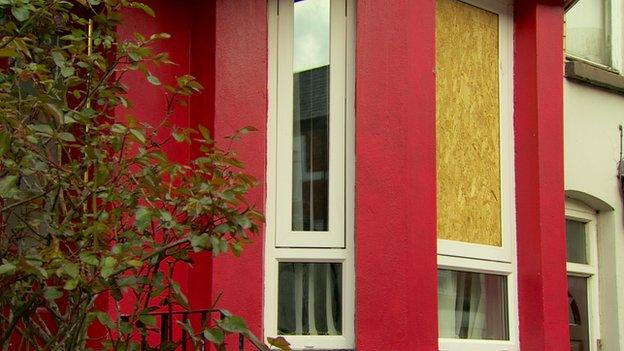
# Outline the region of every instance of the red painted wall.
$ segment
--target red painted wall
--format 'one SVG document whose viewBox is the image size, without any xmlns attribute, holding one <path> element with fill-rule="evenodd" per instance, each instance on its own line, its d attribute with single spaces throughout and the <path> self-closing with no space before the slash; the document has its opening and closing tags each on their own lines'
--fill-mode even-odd
<svg viewBox="0 0 624 351">
<path fill-rule="evenodd" d="M 540 351 L 569 350 L 567 317 L 566 270 L 565 266 L 566 254 L 564 218 L 563 137 L 563 10 L 561 4 L 547 5 L 528 0 L 515 4 L 515 108 L 516 190 L 520 333 L 520 342 L 523 350 Z"/>
<path fill-rule="evenodd" d="M 214 133 L 215 91 L 215 1 L 193 0 L 189 2 L 190 12 L 189 24 L 190 36 L 190 72 L 204 88 L 202 93 L 193 95 L 190 100 L 189 111 L 190 115 L 189 122 L 190 127 L 197 128 L 199 124 L 206 127 Z M 198 309 L 208 308 L 213 305 L 212 286 L 212 258 L 210 254 L 202 253 L 192 255 L 194 262 L 194 268 L 188 271 L 188 295 L 191 308 Z M 190 147 L 190 158 L 200 157 L 200 150 L 195 147 Z"/>
<path fill-rule="evenodd" d="M 249 194 L 248 200 L 264 211 L 265 197 L 267 96 L 267 23 L 266 0 L 247 0 L 243 1 L 217 0 L 216 5 L 215 111 L 215 132 L 217 141 L 223 142 L 223 137 L 232 134 L 235 130 L 248 125 L 256 127 L 259 131 L 246 135 L 240 143 L 234 145 L 247 170 L 257 178 L 259 183 L 258 187 Z M 245 247 L 241 258 L 236 258 L 230 255 L 217 257 L 214 261 L 214 272 L 213 296 L 223 292 L 219 305 L 229 309 L 233 313 L 243 316 L 255 334 L 262 336 L 263 262 L 264 229 L 260 229 L 262 234 L 254 239 L 254 243 Z"/>
<path fill-rule="evenodd" d="M 188 26 L 180 26 L 180 20 L 189 18 L 189 7 L 183 6 L 177 6 L 172 2 L 164 0 L 156 0 L 149 3 L 156 13 L 156 17 L 152 18 L 140 10 L 124 10 L 124 22 L 117 30 L 121 39 L 133 39 L 133 33 L 138 32 L 148 36 L 155 33 L 167 32 L 175 39 L 161 41 L 153 47 L 156 52 L 169 52 L 171 60 L 177 65 L 169 65 L 151 66 L 150 71 L 159 78 L 163 84 L 175 85 L 175 78 L 189 73 L 189 53 L 190 39 Z M 120 108 L 115 111 L 118 119 L 123 120 L 130 114 L 136 117 L 139 121 L 147 122 L 154 126 L 158 125 L 166 115 L 166 101 L 164 89 L 160 86 L 155 86 L 147 82 L 144 76 L 138 72 L 130 72 L 124 76 L 124 82 L 129 88 L 128 98 L 134 104 L 130 110 Z M 175 143 L 166 144 L 164 148 L 172 160 L 179 162 L 188 162 L 190 155 L 190 147 Z M 174 124 L 183 127 L 189 127 L 189 109 L 184 107 L 177 107 L 170 119 Z M 183 290 L 188 291 L 187 279 L 188 269 L 180 265 L 176 270 L 175 274 Z M 132 303 L 131 299 L 127 298 L 122 301 L 122 308 L 127 307 Z"/>
<path fill-rule="evenodd" d="M 356 277 L 356 346 L 358 350 L 437 350 L 436 188 L 435 183 L 435 26 L 435 0 L 403 0 L 390 2 L 371 0 L 357 0 L 356 51 L 356 194 L 355 205 Z"/>
</svg>

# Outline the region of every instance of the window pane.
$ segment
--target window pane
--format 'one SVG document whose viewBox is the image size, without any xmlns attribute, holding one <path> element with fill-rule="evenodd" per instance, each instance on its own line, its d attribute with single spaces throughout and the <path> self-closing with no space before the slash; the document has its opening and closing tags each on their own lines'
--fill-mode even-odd
<svg viewBox="0 0 624 351">
<path fill-rule="evenodd" d="M 587 278 L 583 277 L 568 276 L 568 292 L 569 314 L 569 326 L 571 350 L 589 350 L 589 326 L 588 313 Z"/>
<path fill-rule="evenodd" d="M 565 17 L 566 27 L 565 36 L 566 53 L 598 63 L 605 65 L 610 65 L 610 49 L 608 31 L 607 0 L 579 0 L 573 7 L 568 10 Z"/>
<path fill-rule="evenodd" d="M 329 157 L 329 42 L 330 0 L 305 0 L 295 2 L 294 6 L 293 83 L 294 92 L 293 109 L 293 156 L 292 229 L 296 231 L 328 231 Z"/>
<path fill-rule="evenodd" d="M 342 265 L 338 263 L 294 263 L 280 262 L 279 267 L 278 300 L 278 334 L 283 335 L 342 335 Z"/>
<path fill-rule="evenodd" d="M 438 308 L 439 338 L 469 339 L 508 340 L 507 284 L 506 277 L 497 275 L 446 270 L 438 270 Z"/>
<path fill-rule="evenodd" d="M 582 222 L 566 219 L 566 233 L 567 255 L 567 262 L 586 264 L 588 263 L 586 254 L 587 250 L 585 226 L 586 224 Z"/>
</svg>

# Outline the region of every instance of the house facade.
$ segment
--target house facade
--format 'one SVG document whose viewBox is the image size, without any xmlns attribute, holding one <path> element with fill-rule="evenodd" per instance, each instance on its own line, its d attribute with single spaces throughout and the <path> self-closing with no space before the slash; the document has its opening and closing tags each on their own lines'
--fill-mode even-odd
<svg viewBox="0 0 624 351">
<path fill-rule="evenodd" d="M 193 308 L 206 308 L 220 294 L 220 305 L 245 318 L 254 332 L 263 338 L 283 335 L 299 350 L 571 350 L 600 350 L 619 350 L 623 314 L 611 310 L 624 308 L 617 286 L 624 283 L 619 267 L 622 224 L 617 174 L 618 114 L 622 96 L 564 77 L 563 35 L 564 3 L 546 0 L 405 0 L 391 1 L 357 0 L 200 0 L 187 2 L 153 1 L 156 19 L 130 12 L 120 34 L 130 36 L 134 31 L 171 33 L 174 39 L 161 44 L 178 66 L 155 68 L 164 81 L 191 72 L 205 87 L 203 94 L 192 97 L 188 109 L 178 109 L 172 119 L 181 126 L 208 125 L 217 141 L 248 124 L 259 129 L 235 146 L 248 171 L 258 178 L 260 184 L 248 197 L 267 216 L 264 228 L 239 258 L 197 256 L 193 270 L 178 272 Z M 158 93 L 136 77 L 129 77 L 130 96 L 140 117 L 149 120 L 163 105 Z M 182 162 L 193 157 L 196 150 L 177 145 L 169 151 Z M 577 307 L 575 323 L 570 322 L 571 301 Z M 584 252 L 586 257 L 571 261 L 571 252 Z"/>
</svg>

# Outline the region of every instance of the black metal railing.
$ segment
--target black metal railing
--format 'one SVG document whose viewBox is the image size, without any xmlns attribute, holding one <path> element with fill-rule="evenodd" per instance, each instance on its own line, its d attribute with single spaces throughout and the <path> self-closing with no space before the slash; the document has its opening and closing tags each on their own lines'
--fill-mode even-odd
<svg viewBox="0 0 624 351">
<path fill-rule="evenodd" d="M 227 317 L 221 310 L 215 309 L 202 309 L 183 311 L 174 311 L 171 305 L 167 305 L 167 311 L 153 312 L 146 314 L 156 318 L 156 326 L 148 329 L 159 331 L 159 344 L 161 348 L 165 345 L 177 345 L 174 350 L 189 351 L 194 348 L 188 346 L 191 342 L 191 337 L 186 329 L 182 327 L 180 323 L 187 324 L 191 321 L 199 321 L 200 330 L 207 328 L 212 321 L 211 316 L 215 314 L 219 314 L 219 320 Z M 148 344 L 150 338 L 156 337 L 148 335 L 147 329 L 141 321 L 137 321 L 137 326 L 144 331 L 141 334 L 141 351 L 149 350 Z M 199 342 L 198 350 L 205 351 L 211 350 L 209 349 L 210 342 L 203 337 L 203 334 L 200 333 L 198 338 Z M 238 333 L 238 351 L 245 351 L 245 335 Z M 122 320 L 128 321 L 129 316 L 123 316 Z M 253 348 L 260 351 L 258 347 Z M 253 343 L 249 343 L 253 346 Z"/>
</svg>

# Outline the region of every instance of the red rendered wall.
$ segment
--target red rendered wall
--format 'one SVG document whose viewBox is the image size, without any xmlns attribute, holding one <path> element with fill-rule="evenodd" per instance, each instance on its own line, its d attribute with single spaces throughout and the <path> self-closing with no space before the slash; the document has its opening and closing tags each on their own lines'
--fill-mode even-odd
<svg viewBox="0 0 624 351">
<path fill-rule="evenodd" d="M 189 73 L 189 51 L 190 39 L 188 26 L 179 23 L 185 23 L 189 16 L 189 7 L 179 6 L 172 2 L 165 0 L 156 0 L 149 3 L 156 13 L 156 17 L 152 18 L 140 10 L 124 10 L 124 22 L 117 30 L 121 39 L 133 39 L 133 33 L 137 32 L 147 35 L 164 32 L 171 34 L 173 39 L 160 41 L 155 47 L 156 52 L 169 52 L 171 60 L 177 65 L 169 65 L 151 66 L 150 71 L 159 78 L 163 84 L 175 85 L 175 78 Z M 131 72 L 124 76 L 124 82 L 129 88 L 128 99 L 133 102 L 132 110 L 119 109 L 115 110 L 117 118 L 124 121 L 128 114 L 134 115 L 138 120 L 147 122 L 154 126 L 158 125 L 166 115 L 166 101 L 164 89 L 160 86 L 155 86 L 147 82 L 144 76 L 138 72 Z M 190 155 L 190 147 L 175 143 L 168 143 L 164 148 L 172 160 L 179 162 L 188 162 Z M 189 117 L 189 109 L 184 107 L 177 107 L 170 119 L 174 124 L 183 127 L 190 126 Z M 180 265 L 175 274 L 183 289 L 187 292 L 187 268 Z M 132 302 L 125 298 L 122 302 L 122 308 Z"/>
<path fill-rule="evenodd" d="M 435 55 L 435 0 L 403 0 L 397 1 L 357 0 L 356 48 L 356 167 L 355 223 L 356 261 L 356 346 L 359 351 L 388 350 L 437 351 L 437 306 L 435 158 L 435 79 L 434 75 Z"/>
<path fill-rule="evenodd" d="M 190 72 L 204 88 L 201 94 L 197 94 L 191 97 L 189 108 L 190 117 L 189 122 L 190 127 L 196 128 L 200 125 L 205 126 L 214 133 L 215 91 L 215 1 L 193 0 L 188 2 L 190 10 L 189 18 L 190 42 Z M 212 256 L 207 253 L 193 254 L 194 268 L 188 271 L 188 295 L 191 308 L 198 309 L 208 308 L 213 305 L 212 286 Z M 190 146 L 190 158 L 199 157 L 201 153 L 197 147 Z"/>
<path fill-rule="evenodd" d="M 515 13 L 515 108 L 516 190 L 520 333 L 520 343 L 523 350 L 538 351 L 569 351 L 567 316 L 565 231 L 564 222 L 563 133 L 563 13 L 562 4 L 539 4 L 534 1 L 516 2 Z"/>
<path fill-rule="evenodd" d="M 215 113 L 214 127 L 217 141 L 224 142 L 223 137 L 232 134 L 235 130 L 248 125 L 256 127 L 259 131 L 246 135 L 240 143 L 234 145 L 247 170 L 258 179 L 259 185 L 249 195 L 248 200 L 264 212 L 265 194 L 267 98 L 267 23 L 266 0 L 216 0 Z M 253 244 L 246 246 L 241 257 L 221 256 L 214 260 L 214 271 L 213 297 L 223 292 L 219 305 L 229 309 L 233 313 L 243 316 L 256 335 L 262 336 L 263 262 L 264 229 L 260 228 L 262 234 L 256 237 Z"/>
</svg>

